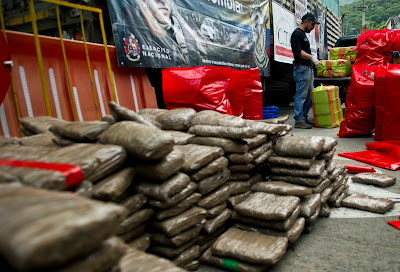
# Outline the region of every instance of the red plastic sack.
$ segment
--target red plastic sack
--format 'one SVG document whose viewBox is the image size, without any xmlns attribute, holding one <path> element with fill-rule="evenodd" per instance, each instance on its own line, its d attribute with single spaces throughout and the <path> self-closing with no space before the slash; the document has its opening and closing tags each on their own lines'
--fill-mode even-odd
<svg viewBox="0 0 400 272">
<path fill-rule="evenodd" d="M 263 89 L 260 77 L 258 68 L 254 68 L 248 70 L 247 86 L 245 94 L 243 109 L 243 118 L 245 119 L 258 120 L 262 120 L 263 110 Z"/>
<path fill-rule="evenodd" d="M 0 106 L 3 102 L 4 98 L 5 98 L 9 88 L 11 78 L 11 74 L 3 63 L 6 61 L 10 61 L 11 59 L 8 48 L 7 44 L 3 35 L 3 31 L 0 31 Z"/>
<path fill-rule="evenodd" d="M 357 42 L 357 54 L 355 64 L 378 65 L 385 65 L 390 62 L 392 57 L 392 53 L 390 49 L 390 41 L 389 43 L 391 32 L 388 28 L 383 30 L 371 30 L 366 32 L 358 37 Z"/>
<path fill-rule="evenodd" d="M 391 170 L 396 170 L 400 168 L 400 141 L 381 141 L 383 142 L 366 143 L 366 147 L 370 150 L 365 151 L 344 153 L 340 153 L 337 155 L 362 162 L 379 167 L 384 168 Z"/>
<path fill-rule="evenodd" d="M 382 140 L 382 135 L 384 115 L 385 94 L 386 82 L 386 66 L 377 66 L 375 70 L 375 85 L 374 90 L 375 104 L 375 131 L 374 138 L 377 142 L 378 141 Z"/>
<path fill-rule="evenodd" d="M 341 122 L 338 137 L 351 137 L 362 136 L 370 134 L 374 128 L 375 124 L 374 93 L 374 81 L 375 67 L 366 65 L 352 65 L 352 75 L 346 99 L 347 106 L 345 112 L 345 120 Z"/>
<path fill-rule="evenodd" d="M 227 88 L 226 93 L 232 109 L 234 115 L 239 117 L 243 117 L 243 111 L 247 82 L 249 70 L 238 70 L 232 69 L 230 80 L 230 82 Z"/>
<path fill-rule="evenodd" d="M 228 114 L 232 114 L 232 109 L 226 95 L 226 90 L 230 81 L 232 69 L 228 67 L 214 66 L 198 66 L 200 67 L 174 68 L 163 69 L 162 73 L 163 83 L 163 91 L 164 101 L 167 109 L 171 109 L 184 107 L 196 109 L 196 111 L 209 110 L 214 110 L 221 113 Z"/>
</svg>

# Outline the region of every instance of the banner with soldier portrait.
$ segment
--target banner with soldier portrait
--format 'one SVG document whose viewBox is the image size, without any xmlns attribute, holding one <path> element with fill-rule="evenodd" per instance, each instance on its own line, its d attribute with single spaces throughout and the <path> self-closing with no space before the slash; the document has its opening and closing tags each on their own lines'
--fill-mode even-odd
<svg viewBox="0 0 400 272">
<path fill-rule="evenodd" d="M 268 30 L 269 16 L 269 1 L 261 0 L 126 0 L 107 0 L 110 14 L 119 66 L 128 67 L 148 67 L 157 68 L 180 67 L 189 67 L 210 65 L 227 66 L 236 69 L 247 69 L 259 66 L 261 74 L 269 75 L 269 34 Z M 256 17 L 262 20 L 257 20 L 257 27 L 251 27 Z"/>
</svg>

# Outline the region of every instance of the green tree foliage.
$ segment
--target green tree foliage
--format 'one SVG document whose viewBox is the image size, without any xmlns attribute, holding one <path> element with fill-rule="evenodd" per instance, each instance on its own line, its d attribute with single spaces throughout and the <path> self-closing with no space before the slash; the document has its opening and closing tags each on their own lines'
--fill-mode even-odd
<svg viewBox="0 0 400 272">
<path fill-rule="evenodd" d="M 370 8 L 366 9 L 366 17 L 365 15 L 366 26 L 370 29 L 382 29 L 386 26 L 386 22 L 390 16 L 400 15 L 400 0 L 365 0 L 367 6 L 373 4 L 376 6 L 372 9 Z M 344 35 L 356 34 L 352 28 L 355 28 L 359 33 L 362 25 L 362 11 L 359 7 L 355 11 L 352 6 L 362 6 L 362 0 L 358 0 L 353 3 L 345 5 L 340 7 L 341 14 L 345 14 L 344 19 L 343 27 Z"/>
</svg>

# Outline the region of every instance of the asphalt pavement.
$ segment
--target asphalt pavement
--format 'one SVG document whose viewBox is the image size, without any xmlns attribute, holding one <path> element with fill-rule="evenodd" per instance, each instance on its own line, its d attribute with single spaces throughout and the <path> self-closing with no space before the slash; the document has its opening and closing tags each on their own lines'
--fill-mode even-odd
<svg viewBox="0 0 400 272">
<path fill-rule="evenodd" d="M 331 215 L 327 218 L 319 218 L 314 222 L 310 233 L 303 233 L 300 237 L 287 251 L 277 264 L 271 267 L 268 271 L 275 272 L 295 272 L 324 271 L 347 272 L 352 271 L 359 272 L 382 271 L 400 271 L 400 231 L 386 222 L 391 221 L 399 221 L 400 211 L 400 171 L 392 171 L 377 167 L 374 167 L 377 172 L 391 175 L 397 178 L 396 184 L 386 188 L 358 184 L 351 182 L 349 193 L 358 193 L 375 197 L 385 197 L 396 201 L 395 207 L 385 214 L 374 213 L 348 208 L 331 208 Z M 338 163 L 366 166 L 370 165 L 338 156 L 337 153 L 361 151 L 367 150 L 365 143 L 375 142 L 372 136 L 353 138 L 341 138 L 337 136 L 340 128 L 316 128 L 310 129 L 294 129 L 290 132 L 294 135 L 327 136 L 335 138 L 338 142 L 334 159 Z M 279 116 L 290 115 L 289 119 L 286 124 L 294 126 L 293 111 L 292 106 L 279 109 Z M 215 272 L 224 270 L 202 264 L 198 271 L 203 272 L 207 271 Z M 355 174 L 346 174 L 351 177 Z"/>
</svg>

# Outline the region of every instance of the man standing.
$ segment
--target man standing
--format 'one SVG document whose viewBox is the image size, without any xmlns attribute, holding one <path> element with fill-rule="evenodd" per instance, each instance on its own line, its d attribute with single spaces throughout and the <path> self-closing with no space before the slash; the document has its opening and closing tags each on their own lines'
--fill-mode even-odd
<svg viewBox="0 0 400 272">
<path fill-rule="evenodd" d="M 319 61 L 311 54 L 310 43 L 305 33 L 309 33 L 315 28 L 315 24 L 319 24 L 314 15 L 309 12 L 302 17 L 302 22 L 297 29 L 295 29 L 291 36 L 291 45 L 294 58 L 294 71 L 293 75 L 296 83 L 296 91 L 294 104 L 295 120 L 295 128 L 311 129 L 313 123 L 307 119 L 308 117 L 308 113 L 312 105 L 311 92 L 313 88 L 314 80 L 314 68 L 318 67 Z"/>
</svg>

